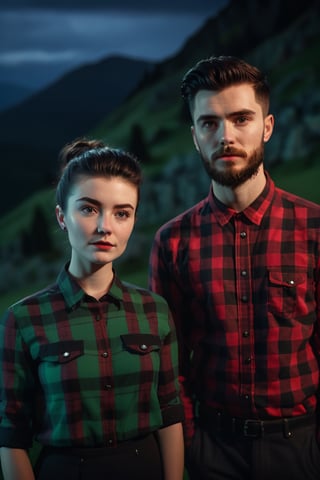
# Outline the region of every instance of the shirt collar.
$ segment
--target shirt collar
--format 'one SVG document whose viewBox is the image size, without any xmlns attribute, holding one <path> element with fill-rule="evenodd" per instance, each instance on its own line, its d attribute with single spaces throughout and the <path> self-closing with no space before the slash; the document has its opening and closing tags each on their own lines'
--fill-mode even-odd
<svg viewBox="0 0 320 480">
<path fill-rule="evenodd" d="M 71 310 L 75 310 L 87 296 L 87 295 L 84 291 L 74 279 L 68 271 L 68 267 L 69 263 L 66 263 L 60 272 L 57 279 L 57 283 L 67 305 L 67 309 Z M 115 273 L 114 278 L 111 286 L 108 292 L 104 298 L 108 301 L 115 303 L 120 309 L 120 305 L 123 300 L 125 287 Z"/>
<path fill-rule="evenodd" d="M 265 172 L 266 178 L 266 184 L 262 192 L 246 209 L 241 212 L 242 215 L 246 216 L 248 220 L 257 225 L 260 225 L 264 216 L 270 205 L 274 195 L 275 187 L 274 183 L 267 172 Z M 226 225 L 237 212 L 234 210 L 226 206 L 215 197 L 212 187 L 211 186 L 208 198 L 208 202 L 220 225 Z"/>
</svg>

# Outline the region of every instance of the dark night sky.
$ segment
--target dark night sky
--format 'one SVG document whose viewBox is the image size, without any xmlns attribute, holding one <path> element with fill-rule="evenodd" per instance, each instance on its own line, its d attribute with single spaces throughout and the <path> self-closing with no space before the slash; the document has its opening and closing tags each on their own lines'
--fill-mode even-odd
<svg viewBox="0 0 320 480">
<path fill-rule="evenodd" d="M 10 82 L 34 88 L 40 88 L 55 80 L 64 73 L 80 65 L 96 61 L 114 54 L 120 54 L 131 57 L 159 61 L 177 53 L 188 37 L 197 31 L 208 17 L 214 16 L 229 0 L 121 0 L 47 0 L 1 0 L 0 13 L 0 82 Z"/>
</svg>

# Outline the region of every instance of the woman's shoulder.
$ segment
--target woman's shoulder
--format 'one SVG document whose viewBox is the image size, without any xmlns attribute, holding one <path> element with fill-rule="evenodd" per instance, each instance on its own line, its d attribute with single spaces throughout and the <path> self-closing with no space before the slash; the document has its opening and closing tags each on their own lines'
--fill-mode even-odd
<svg viewBox="0 0 320 480">
<path fill-rule="evenodd" d="M 141 297 L 146 300 L 150 300 L 163 305 L 167 305 L 167 303 L 165 299 L 160 295 L 145 287 L 139 286 L 132 283 L 123 281 L 122 283 L 123 285 L 130 294 L 134 296 L 135 295 Z"/>
<path fill-rule="evenodd" d="M 17 310 L 27 306 L 38 305 L 44 302 L 48 302 L 51 297 L 57 293 L 59 289 L 57 284 L 54 283 L 32 293 L 24 297 L 19 299 L 8 307 L 8 310 Z"/>
</svg>

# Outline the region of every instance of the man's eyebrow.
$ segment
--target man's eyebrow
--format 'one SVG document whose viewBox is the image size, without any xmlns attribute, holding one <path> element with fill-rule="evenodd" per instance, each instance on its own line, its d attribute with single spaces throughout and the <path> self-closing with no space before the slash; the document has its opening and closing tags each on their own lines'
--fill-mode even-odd
<svg viewBox="0 0 320 480">
<path fill-rule="evenodd" d="M 231 118 L 236 116 L 247 115 L 254 115 L 257 113 L 253 110 L 249 109 L 242 109 L 235 111 L 231 112 L 226 115 L 227 118 Z M 204 114 L 201 114 L 196 120 L 197 122 L 202 121 L 209 120 L 213 120 L 221 118 L 220 116 L 213 113 L 208 113 Z"/>
<path fill-rule="evenodd" d="M 256 113 L 256 111 L 249 109 L 242 109 L 231 113 L 227 115 L 227 117 L 231 116 L 248 115 L 255 115 Z"/>
</svg>

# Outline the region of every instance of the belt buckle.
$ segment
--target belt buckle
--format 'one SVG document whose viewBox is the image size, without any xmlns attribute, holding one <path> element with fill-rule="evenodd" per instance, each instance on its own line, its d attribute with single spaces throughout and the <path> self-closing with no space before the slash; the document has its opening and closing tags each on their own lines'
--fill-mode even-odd
<svg viewBox="0 0 320 480">
<path fill-rule="evenodd" d="M 263 422 L 262 422 L 258 420 L 249 419 L 245 419 L 244 421 L 243 430 L 243 436 L 249 438 L 257 438 L 263 436 L 264 431 L 263 426 Z"/>
</svg>

